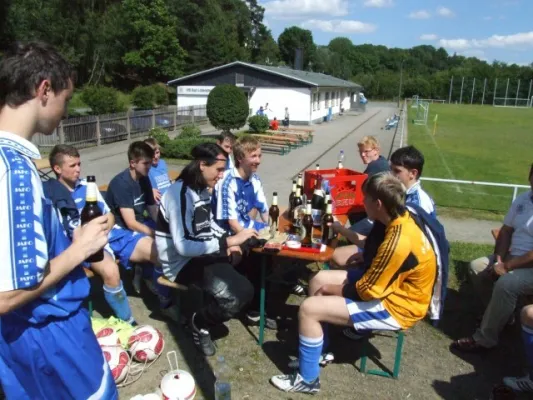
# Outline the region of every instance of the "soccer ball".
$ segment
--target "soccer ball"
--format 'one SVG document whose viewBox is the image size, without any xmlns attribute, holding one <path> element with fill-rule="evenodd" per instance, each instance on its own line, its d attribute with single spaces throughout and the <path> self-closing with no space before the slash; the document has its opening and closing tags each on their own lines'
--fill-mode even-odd
<svg viewBox="0 0 533 400">
<path fill-rule="evenodd" d="M 103 346 L 101 347 L 104 357 L 108 364 L 110 368 L 112 375 L 114 379 L 117 384 L 121 383 L 126 377 L 128 373 L 130 365 L 130 358 L 128 354 L 122 347 L 116 345 L 114 346 Z"/>
<path fill-rule="evenodd" d="M 104 327 L 97 332 L 96 335 L 97 340 L 100 346 L 113 346 L 120 345 L 120 340 L 118 334 L 114 328 L 110 327 Z"/>
<path fill-rule="evenodd" d="M 134 360 L 141 362 L 149 362 L 157 359 L 162 352 L 165 344 L 162 333 L 154 327 L 148 325 L 144 325 L 135 329 L 129 339 L 128 343 L 130 352 Z"/>
</svg>

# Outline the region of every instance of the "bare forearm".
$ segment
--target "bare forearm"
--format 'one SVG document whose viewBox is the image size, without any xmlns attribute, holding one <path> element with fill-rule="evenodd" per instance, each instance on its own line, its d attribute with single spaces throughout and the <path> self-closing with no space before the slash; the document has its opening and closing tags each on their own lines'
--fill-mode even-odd
<svg viewBox="0 0 533 400">
<path fill-rule="evenodd" d="M 244 229 L 239 223 L 237 220 L 228 220 L 228 223 L 232 232 L 236 234 L 237 233 Z"/>
<path fill-rule="evenodd" d="M 495 245 L 494 254 L 504 259 L 508 252 L 511 244 L 512 232 L 510 229 L 502 228 L 499 233 Z"/>
<path fill-rule="evenodd" d="M 128 229 L 129 229 L 136 232 L 143 233 L 152 237 L 154 236 L 154 232 L 152 229 L 145 225 L 135 220 L 135 221 L 128 224 L 127 225 Z"/>
<path fill-rule="evenodd" d="M 347 228 L 343 227 L 338 227 L 340 228 L 337 228 L 338 233 L 348 240 L 349 242 L 354 244 L 358 246 L 359 247 L 364 247 L 364 244 L 366 237 L 363 236 Z"/>
<path fill-rule="evenodd" d="M 115 224 L 115 218 L 114 216 L 111 212 L 107 214 L 108 216 L 108 230 L 111 230 Z"/>
<path fill-rule="evenodd" d="M 73 244 L 61 254 L 50 261 L 46 268 L 45 276 L 42 282 L 36 286 L 26 290 L 21 289 L 0 293 L 0 316 L 18 309 L 28 303 L 36 299 L 55 285 L 76 267 L 82 263 L 88 256 L 85 251 L 75 244 Z"/>
<path fill-rule="evenodd" d="M 268 223 L 269 219 L 269 215 L 268 212 L 264 212 L 266 213 L 262 213 L 261 216 L 263 222 Z"/>
<path fill-rule="evenodd" d="M 533 251 L 531 251 L 519 257 L 512 258 L 512 259 L 506 262 L 505 263 L 506 270 L 510 271 L 511 270 L 525 268 L 529 268 L 533 267 Z"/>
</svg>

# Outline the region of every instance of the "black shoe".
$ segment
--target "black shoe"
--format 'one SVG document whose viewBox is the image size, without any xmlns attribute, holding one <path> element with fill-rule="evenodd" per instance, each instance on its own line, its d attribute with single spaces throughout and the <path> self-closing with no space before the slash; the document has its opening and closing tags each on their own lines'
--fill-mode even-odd
<svg viewBox="0 0 533 400">
<path fill-rule="evenodd" d="M 256 311 L 249 311 L 246 315 L 246 320 L 248 325 L 251 326 L 259 326 L 260 324 L 260 313 Z M 265 328 L 272 330 L 277 330 L 278 328 L 276 320 L 269 318 L 265 315 Z"/>
<path fill-rule="evenodd" d="M 214 343 L 211 338 L 209 331 L 205 329 L 199 329 L 195 326 L 194 321 L 196 313 L 192 316 L 190 325 L 193 337 L 193 340 L 198 349 L 206 356 L 213 356 L 216 352 L 216 348 Z"/>
</svg>

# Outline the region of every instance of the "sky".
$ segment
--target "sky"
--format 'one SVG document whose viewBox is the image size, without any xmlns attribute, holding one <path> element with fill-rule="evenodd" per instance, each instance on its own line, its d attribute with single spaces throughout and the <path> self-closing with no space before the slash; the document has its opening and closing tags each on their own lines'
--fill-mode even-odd
<svg viewBox="0 0 533 400">
<path fill-rule="evenodd" d="M 312 31 L 315 44 L 327 45 L 332 38 L 343 36 L 350 38 L 354 44 L 362 44 L 366 43 L 391 47 L 408 48 L 419 45 L 432 45 L 436 47 L 443 47 L 451 54 L 455 53 L 467 56 L 472 56 L 491 62 L 495 60 L 524 65 L 533 64 L 533 0 L 260 0 L 259 2 L 265 9 L 265 23 L 271 29 L 275 39 L 289 26 L 298 26 Z"/>
</svg>

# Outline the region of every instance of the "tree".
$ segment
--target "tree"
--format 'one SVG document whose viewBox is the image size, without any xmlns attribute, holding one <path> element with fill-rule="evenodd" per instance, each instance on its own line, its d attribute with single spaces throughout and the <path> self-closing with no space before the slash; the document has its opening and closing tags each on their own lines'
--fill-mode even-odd
<svg viewBox="0 0 533 400">
<path fill-rule="evenodd" d="M 288 65 L 293 66 L 294 64 L 296 49 L 300 48 L 303 52 L 303 69 L 308 69 L 310 63 L 313 63 L 316 50 L 311 31 L 294 26 L 292 27 L 286 28 L 278 38 L 278 43 L 281 59 Z"/>
<path fill-rule="evenodd" d="M 245 125 L 249 111 L 248 101 L 243 91 L 239 88 L 235 86 L 226 84 L 215 87 L 210 93 L 208 97 L 206 109 L 207 115 L 211 124 L 216 128 L 226 131 L 233 129 L 238 129 Z"/>
</svg>

